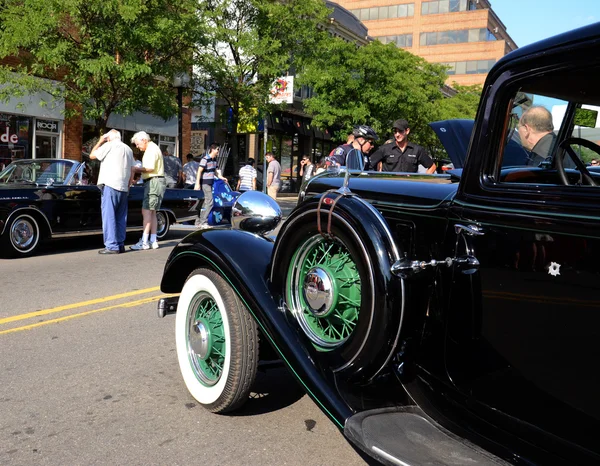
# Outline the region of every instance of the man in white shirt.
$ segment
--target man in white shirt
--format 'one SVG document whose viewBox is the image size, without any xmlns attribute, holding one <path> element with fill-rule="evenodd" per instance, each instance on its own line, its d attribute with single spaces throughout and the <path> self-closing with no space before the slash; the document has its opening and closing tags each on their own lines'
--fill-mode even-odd
<svg viewBox="0 0 600 466">
<path fill-rule="evenodd" d="M 101 205 L 104 243 L 106 248 L 99 251 L 99 254 L 118 254 L 125 251 L 124 244 L 126 233 L 128 206 L 128 193 L 129 187 L 133 182 L 134 173 L 132 169 L 134 162 L 133 153 L 130 147 L 121 141 L 121 135 L 118 130 L 112 129 L 100 138 L 92 150 L 89 158 L 99 160 L 101 164 L 97 183 L 102 192 Z"/>
<path fill-rule="evenodd" d="M 239 170 L 239 177 L 236 189 L 237 191 L 244 192 L 250 190 L 256 190 L 256 186 L 257 172 L 254 166 L 255 159 L 250 158 L 243 167 Z"/>
</svg>

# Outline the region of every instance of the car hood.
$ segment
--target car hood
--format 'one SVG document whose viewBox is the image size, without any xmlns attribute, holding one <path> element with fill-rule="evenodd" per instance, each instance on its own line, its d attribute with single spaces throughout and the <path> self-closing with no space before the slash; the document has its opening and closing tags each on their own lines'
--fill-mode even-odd
<svg viewBox="0 0 600 466">
<path fill-rule="evenodd" d="M 453 164 L 455 169 L 463 168 L 474 124 L 474 120 L 460 119 L 454 120 L 446 120 L 429 123 L 429 125 L 435 132 L 445 149 Z"/>
<path fill-rule="evenodd" d="M 464 168 L 466 158 L 474 125 L 474 120 L 460 119 L 454 120 L 446 120 L 435 122 L 429 124 L 436 134 L 443 145 L 454 166 L 454 169 L 460 169 Z M 521 166 L 529 164 L 529 154 L 523 148 L 516 133 L 514 133 L 505 146 L 502 162 L 502 167 Z M 462 171 L 455 170 L 453 175 L 460 177 Z"/>
</svg>

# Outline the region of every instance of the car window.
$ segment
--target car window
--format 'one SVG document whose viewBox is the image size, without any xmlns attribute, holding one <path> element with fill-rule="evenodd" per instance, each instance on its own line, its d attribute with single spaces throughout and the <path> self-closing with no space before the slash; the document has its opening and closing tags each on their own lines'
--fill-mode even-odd
<svg viewBox="0 0 600 466">
<path fill-rule="evenodd" d="M 577 87 L 569 88 L 562 79 L 561 70 L 553 80 L 551 72 L 537 80 L 533 79 L 515 88 L 510 95 L 507 112 L 500 163 L 495 165 L 494 179 L 502 183 L 525 185 L 550 185 L 589 186 L 600 185 L 600 122 L 598 116 L 600 112 L 600 104 L 597 91 L 589 92 Z M 589 80 L 581 78 L 581 82 L 584 87 Z"/>
</svg>

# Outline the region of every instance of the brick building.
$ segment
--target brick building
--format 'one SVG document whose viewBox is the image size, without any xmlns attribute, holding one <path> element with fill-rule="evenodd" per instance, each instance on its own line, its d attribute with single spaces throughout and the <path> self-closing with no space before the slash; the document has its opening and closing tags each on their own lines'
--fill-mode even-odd
<svg viewBox="0 0 600 466">
<path fill-rule="evenodd" d="M 384 43 L 393 43 L 433 63 L 442 63 L 449 66 L 449 77 L 447 84 L 457 83 L 463 85 L 483 84 L 488 71 L 496 61 L 517 47 L 507 32 L 505 26 L 493 11 L 489 0 L 337 0 L 337 3 L 350 11 L 367 26 L 369 36 Z"/>
</svg>

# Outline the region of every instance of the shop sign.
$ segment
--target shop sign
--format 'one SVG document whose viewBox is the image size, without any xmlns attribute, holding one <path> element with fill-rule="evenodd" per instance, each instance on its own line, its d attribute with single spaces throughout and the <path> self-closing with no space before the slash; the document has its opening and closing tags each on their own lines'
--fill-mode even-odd
<svg viewBox="0 0 600 466">
<path fill-rule="evenodd" d="M 0 142 L 6 143 L 10 143 L 15 144 L 19 142 L 19 138 L 17 134 L 10 134 L 10 129 L 8 126 L 5 128 L 5 132 L 0 135 Z"/>
<path fill-rule="evenodd" d="M 284 76 L 276 79 L 270 92 L 270 102 L 275 104 L 284 103 L 293 104 L 294 89 L 294 76 Z"/>
<path fill-rule="evenodd" d="M 59 132 L 58 127 L 58 121 L 50 120 L 36 119 L 36 130 L 39 131 L 43 131 L 57 133 Z"/>
</svg>

